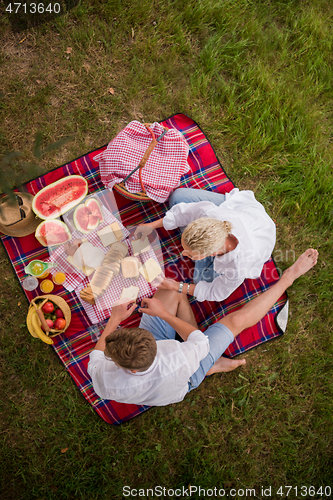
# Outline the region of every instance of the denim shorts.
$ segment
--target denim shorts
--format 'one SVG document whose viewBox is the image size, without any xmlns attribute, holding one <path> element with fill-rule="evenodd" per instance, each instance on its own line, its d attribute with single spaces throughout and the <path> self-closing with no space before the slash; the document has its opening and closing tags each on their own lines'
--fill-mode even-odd
<svg viewBox="0 0 333 500">
<path fill-rule="evenodd" d="M 200 362 L 200 366 L 190 378 L 188 392 L 199 386 L 209 370 L 221 356 L 232 342 L 234 341 L 234 337 L 231 331 L 224 325 L 218 322 L 208 327 L 209 328 L 203 333 L 208 336 L 210 346 L 208 355 Z M 176 331 L 166 322 L 158 317 L 154 317 L 143 313 L 139 327 L 147 330 L 151 332 L 156 340 L 175 339 Z"/>
</svg>

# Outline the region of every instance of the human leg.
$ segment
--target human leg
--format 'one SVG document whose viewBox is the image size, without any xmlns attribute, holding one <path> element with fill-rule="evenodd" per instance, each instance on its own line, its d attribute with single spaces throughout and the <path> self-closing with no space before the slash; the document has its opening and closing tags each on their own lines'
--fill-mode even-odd
<svg viewBox="0 0 333 500">
<path fill-rule="evenodd" d="M 226 343 L 231 334 L 234 338 L 243 330 L 255 324 L 263 318 L 288 287 L 291 286 L 296 279 L 307 272 L 317 263 L 318 251 L 313 249 L 308 249 L 298 258 L 296 262 L 285 271 L 278 282 L 277 282 L 268 290 L 254 298 L 239 310 L 232 313 L 211 326 L 220 325 L 226 327 L 226 334 L 223 331 Z M 246 360 L 232 360 L 221 357 L 225 350 L 232 341 L 223 349 L 223 343 L 214 345 L 216 342 L 215 333 L 212 329 L 212 334 L 208 335 L 210 344 L 213 348 L 208 355 L 201 363 L 198 371 L 193 375 L 194 383 L 189 390 L 198 386 L 203 379 L 202 374 L 207 367 L 206 375 L 211 375 L 218 372 L 225 372 L 233 370 L 239 366 L 246 363 Z M 219 348 L 221 352 L 220 357 L 216 357 Z M 209 334 L 211 327 L 204 333 Z M 209 365 L 209 359 L 211 362 L 210 367 Z"/>
<path fill-rule="evenodd" d="M 152 333 L 155 339 L 156 340 L 175 339 L 176 331 L 167 323 L 163 320 L 158 317 L 148 315 L 143 313 L 142 316 L 139 327 L 147 330 Z M 154 297 L 160 300 L 163 304 L 167 310 L 176 316 L 178 310 L 179 298 L 180 294 L 174 291 L 161 289 L 158 289 L 154 295 Z"/>
<path fill-rule="evenodd" d="M 228 327 L 235 337 L 242 331 L 254 325 L 264 317 L 285 291 L 296 279 L 307 272 L 316 264 L 318 256 L 318 251 L 313 249 L 308 249 L 298 258 L 296 262 L 285 271 L 279 280 L 275 283 L 267 290 L 257 296 L 246 304 L 239 310 L 229 314 L 218 322 Z"/>
<path fill-rule="evenodd" d="M 225 358 L 221 358 L 222 354 L 233 341 L 234 337 L 231 331 L 223 325 L 217 322 L 209 327 L 205 332 L 209 340 L 209 353 L 200 363 L 198 370 L 190 377 L 189 390 L 192 390 L 200 385 L 206 376 L 217 372 L 218 371 L 223 372 L 230 371 L 245 363 L 245 360 L 230 360 Z"/>
<path fill-rule="evenodd" d="M 163 289 L 158 288 L 154 295 L 154 298 L 156 298 L 162 302 L 165 309 L 173 315 L 176 316 L 177 314 L 179 303 L 181 296 L 179 293 L 173 290 Z"/>
<path fill-rule="evenodd" d="M 191 306 L 189 303 L 187 296 L 184 294 L 178 294 L 180 297 L 178 308 L 176 316 L 191 325 L 198 329 L 198 326 Z"/>
<path fill-rule="evenodd" d="M 169 204 L 170 208 L 179 203 L 189 203 L 203 201 L 209 201 L 215 204 L 215 205 L 219 205 L 225 201 L 225 195 L 220 193 L 205 190 L 189 188 L 178 188 L 171 194 L 169 200 Z"/>
<path fill-rule="evenodd" d="M 174 315 L 196 328 L 198 328 L 192 309 L 185 294 L 181 294 L 175 291 L 159 289 L 154 295 L 154 297 L 161 301 L 166 309 Z M 156 340 L 171 339 L 175 339 L 176 332 L 170 325 L 160 318 L 148 315 L 143 313 L 140 324 L 140 328 L 146 329 L 152 333 Z"/>
</svg>

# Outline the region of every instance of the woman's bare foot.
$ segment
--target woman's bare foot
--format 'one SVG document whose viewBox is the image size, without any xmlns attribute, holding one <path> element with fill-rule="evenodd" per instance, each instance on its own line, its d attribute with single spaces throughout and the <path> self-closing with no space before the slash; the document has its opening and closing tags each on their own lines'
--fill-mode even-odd
<svg viewBox="0 0 333 500">
<path fill-rule="evenodd" d="M 215 373 L 225 372 L 229 372 L 234 370 L 235 369 L 239 366 L 247 364 L 245 359 L 238 360 L 234 360 L 221 356 L 207 373 L 206 375 L 211 375 Z"/>
<path fill-rule="evenodd" d="M 283 276 L 291 281 L 290 285 L 299 277 L 309 271 L 317 262 L 318 255 L 318 251 L 314 249 L 307 249 L 295 262 L 292 266 L 287 269 L 283 274 Z"/>
</svg>

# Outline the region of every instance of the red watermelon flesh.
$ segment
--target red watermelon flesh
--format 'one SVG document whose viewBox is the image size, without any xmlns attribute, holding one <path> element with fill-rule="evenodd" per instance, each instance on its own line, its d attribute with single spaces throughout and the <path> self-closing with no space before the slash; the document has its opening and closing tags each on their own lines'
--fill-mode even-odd
<svg viewBox="0 0 333 500">
<path fill-rule="evenodd" d="M 92 230 L 96 228 L 99 225 L 100 221 L 98 216 L 91 214 L 90 214 L 88 218 L 88 224 L 87 228 L 88 230 Z"/>
<path fill-rule="evenodd" d="M 94 198 L 90 198 L 86 203 L 78 206 L 75 211 L 73 217 L 73 221 L 76 228 L 82 233 L 86 234 L 93 230 L 97 228 L 100 222 L 104 221 L 99 202 Z"/>
<path fill-rule="evenodd" d="M 71 235 L 69 231 L 67 226 L 63 222 L 56 220 L 46 220 L 41 223 L 37 228 L 35 234 L 36 237 L 42 246 L 51 246 L 63 244 L 71 239 Z"/>
<path fill-rule="evenodd" d="M 85 205 L 91 213 L 93 215 L 99 218 L 100 223 L 101 222 L 104 220 L 103 217 L 100 204 L 96 198 L 90 198 L 90 199 L 86 201 Z"/>
<path fill-rule="evenodd" d="M 32 207 L 33 210 L 40 218 L 45 219 L 55 218 L 65 213 L 76 205 L 86 196 L 88 189 L 87 181 L 83 177 L 76 175 L 71 175 L 57 181 L 44 188 L 36 194 L 33 200 Z"/>
</svg>

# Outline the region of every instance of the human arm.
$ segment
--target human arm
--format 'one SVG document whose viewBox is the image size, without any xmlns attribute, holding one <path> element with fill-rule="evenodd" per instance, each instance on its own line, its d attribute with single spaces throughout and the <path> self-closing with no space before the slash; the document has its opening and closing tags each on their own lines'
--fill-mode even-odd
<svg viewBox="0 0 333 500">
<path fill-rule="evenodd" d="M 238 275 L 234 277 L 229 279 L 226 275 L 220 275 L 211 282 L 202 281 L 198 282 L 195 286 L 195 290 L 194 295 L 197 301 L 202 302 L 206 300 L 209 301 L 215 301 L 220 302 L 228 298 L 243 282 L 246 276 L 240 276 Z"/>
<path fill-rule="evenodd" d="M 158 286 L 159 289 L 164 289 L 173 290 L 178 292 L 179 291 L 179 287 L 181 282 L 168 278 L 164 278 L 163 280 Z M 183 283 L 182 293 L 191 295 L 195 295 L 195 291 L 196 285 L 193 283 Z"/>
<path fill-rule="evenodd" d="M 95 346 L 94 350 L 99 350 L 104 351 L 105 347 L 105 340 L 108 335 L 112 332 L 117 329 L 120 323 L 130 316 L 136 307 L 135 302 L 128 310 L 127 307 L 133 301 L 129 301 L 113 307 L 111 315 L 103 332 Z"/>
<path fill-rule="evenodd" d="M 180 293 L 191 295 L 195 297 L 200 302 L 207 300 L 208 301 L 220 301 L 224 300 L 231 295 L 231 293 L 243 283 L 245 276 L 236 275 L 233 279 L 229 279 L 224 275 L 220 275 L 211 282 L 201 281 L 196 284 L 192 283 L 183 283 L 182 292 Z M 180 282 L 172 279 L 165 278 L 158 287 L 160 289 L 165 289 L 179 291 Z"/>
<path fill-rule="evenodd" d="M 155 220 L 155 221 L 144 224 L 139 225 L 136 229 L 134 233 L 134 238 L 139 238 L 142 240 L 150 234 L 151 234 L 154 229 L 161 228 L 163 227 L 163 218 L 162 218 Z"/>
<path fill-rule="evenodd" d="M 156 298 L 144 298 L 141 303 L 141 307 L 139 310 L 139 312 L 147 314 L 151 316 L 157 316 L 167 322 L 181 337 L 185 342 L 189 336 L 192 332 L 198 330 L 195 327 L 175 316 L 167 311 L 160 300 Z"/>
<path fill-rule="evenodd" d="M 216 211 L 218 208 L 213 203 L 206 201 L 201 202 L 185 203 L 179 203 L 173 206 L 165 215 L 163 219 L 163 225 L 166 230 L 170 230 L 174 229 L 178 227 L 182 227 L 186 226 L 191 222 L 199 218 L 204 217 L 215 217 Z M 209 212 L 214 211 L 211 213 Z"/>
</svg>

